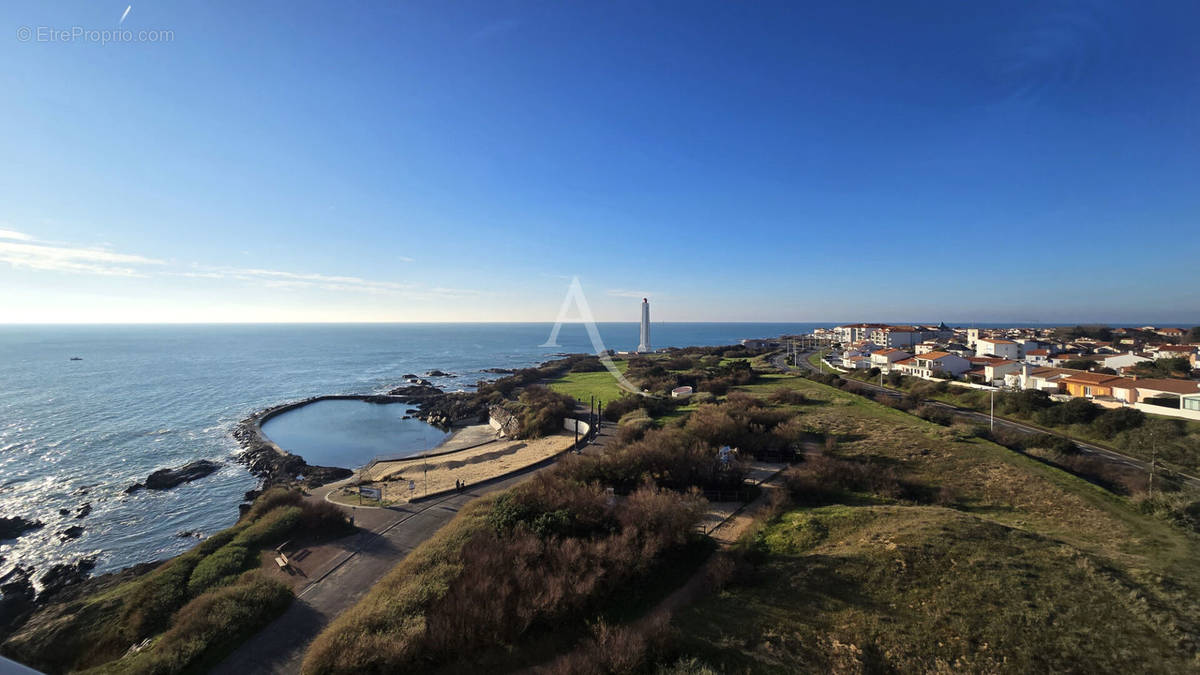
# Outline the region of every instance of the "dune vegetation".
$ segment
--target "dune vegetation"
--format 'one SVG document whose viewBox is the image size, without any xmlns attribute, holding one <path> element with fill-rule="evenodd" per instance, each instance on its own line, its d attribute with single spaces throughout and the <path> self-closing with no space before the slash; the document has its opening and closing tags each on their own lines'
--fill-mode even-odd
<svg viewBox="0 0 1200 675">
<path fill-rule="evenodd" d="M 545 673 L 862 672 L 901 670 L 976 672 L 1190 670 L 1198 666 L 1196 636 L 1200 621 L 1200 547 L 1188 524 L 1145 507 L 1145 495 L 1092 483 L 1036 456 L 1003 447 L 967 425 L 943 424 L 802 377 L 754 372 L 711 403 L 691 403 L 683 414 L 652 399 L 620 401 L 618 435 L 603 454 L 569 458 L 527 484 L 473 503 L 447 528 L 408 557 L 358 605 L 335 621 L 312 646 L 303 666 L 308 674 L 419 669 L 437 672 L 534 670 Z M 706 494 L 740 483 L 751 457 L 791 460 L 760 522 L 730 549 L 715 554 L 689 527 Z M 727 444 L 740 448 L 738 461 L 719 467 L 716 449 Z M 1180 491 L 1171 498 L 1192 505 L 1196 496 Z M 675 601 L 690 576 L 688 602 Z"/>
</svg>

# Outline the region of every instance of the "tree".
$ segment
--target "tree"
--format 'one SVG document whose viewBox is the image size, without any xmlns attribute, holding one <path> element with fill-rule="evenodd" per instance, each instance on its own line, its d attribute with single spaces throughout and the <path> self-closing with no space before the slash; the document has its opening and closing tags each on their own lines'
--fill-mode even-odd
<svg viewBox="0 0 1200 675">
<path fill-rule="evenodd" d="M 1190 329 L 1187 340 L 1191 343 L 1200 343 L 1200 326 L 1197 326 Z"/>
</svg>

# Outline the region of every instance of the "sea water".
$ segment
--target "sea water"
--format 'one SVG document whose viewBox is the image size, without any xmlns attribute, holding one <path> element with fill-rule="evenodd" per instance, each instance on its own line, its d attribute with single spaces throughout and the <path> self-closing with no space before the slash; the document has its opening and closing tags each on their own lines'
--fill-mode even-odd
<svg viewBox="0 0 1200 675">
<path fill-rule="evenodd" d="M 0 576 L 17 564 L 34 567 L 39 575 L 51 564 L 95 554 L 98 573 L 175 555 L 195 544 L 184 532 L 207 534 L 232 524 L 238 516 L 237 503 L 258 481 L 234 460 L 239 449 L 229 434 L 235 423 L 254 412 L 275 404 L 321 394 L 372 394 L 406 384 L 402 376 L 439 369 L 455 376 L 429 379 L 444 390 L 471 389 L 489 368 L 517 368 L 535 365 L 558 353 L 595 351 L 582 325 L 564 324 L 555 345 L 545 346 L 552 324 L 360 324 L 352 325 L 34 326 L 0 326 L 0 515 L 29 517 L 46 523 L 43 528 L 0 543 Z M 654 347 L 731 344 L 741 339 L 811 331 L 817 324 L 692 323 L 652 325 Z M 156 469 L 181 465 L 200 458 L 222 462 L 218 473 L 168 490 L 123 492 Z M 637 323 L 608 323 L 598 326 L 607 348 L 632 350 L 639 340 Z M 74 524 L 84 527 L 83 536 L 65 541 L 60 533 Z M 88 502 L 92 513 L 78 520 L 74 512 Z M 441 432 L 420 439 L 416 446 L 436 443 Z"/>
</svg>

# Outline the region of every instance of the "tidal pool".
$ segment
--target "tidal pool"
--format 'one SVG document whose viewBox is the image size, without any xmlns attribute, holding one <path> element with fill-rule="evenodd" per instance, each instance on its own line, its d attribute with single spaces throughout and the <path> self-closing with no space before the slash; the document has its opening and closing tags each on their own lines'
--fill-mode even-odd
<svg viewBox="0 0 1200 675">
<path fill-rule="evenodd" d="M 362 467 L 375 457 L 383 455 L 399 457 L 418 455 L 441 444 L 450 434 L 417 419 L 403 419 L 410 406 L 402 403 L 380 404 L 357 400 L 319 400 L 273 417 L 261 426 L 264 434 L 286 451 L 301 456 L 311 465 L 356 468 Z"/>
</svg>

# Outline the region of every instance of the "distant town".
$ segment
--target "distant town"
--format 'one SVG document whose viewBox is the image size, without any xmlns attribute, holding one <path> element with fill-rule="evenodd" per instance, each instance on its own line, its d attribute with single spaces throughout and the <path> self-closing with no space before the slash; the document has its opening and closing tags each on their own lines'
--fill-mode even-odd
<svg viewBox="0 0 1200 675">
<path fill-rule="evenodd" d="M 1190 328 L 1078 326 L 1051 328 L 952 328 L 946 325 L 893 325 L 882 323 L 857 323 L 816 330 L 811 334 L 762 340 L 742 340 L 742 344 L 751 349 L 788 349 L 790 353 L 824 349 L 823 365 L 842 372 L 869 371 L 871 375 L 894 373 L 977 388 L 1045 391 L 1058 401 L 1084 397 L 1105 408 L 1131 407 L 1161 415 L 1200 420 L 1200 327 Z"/>
</svg>

